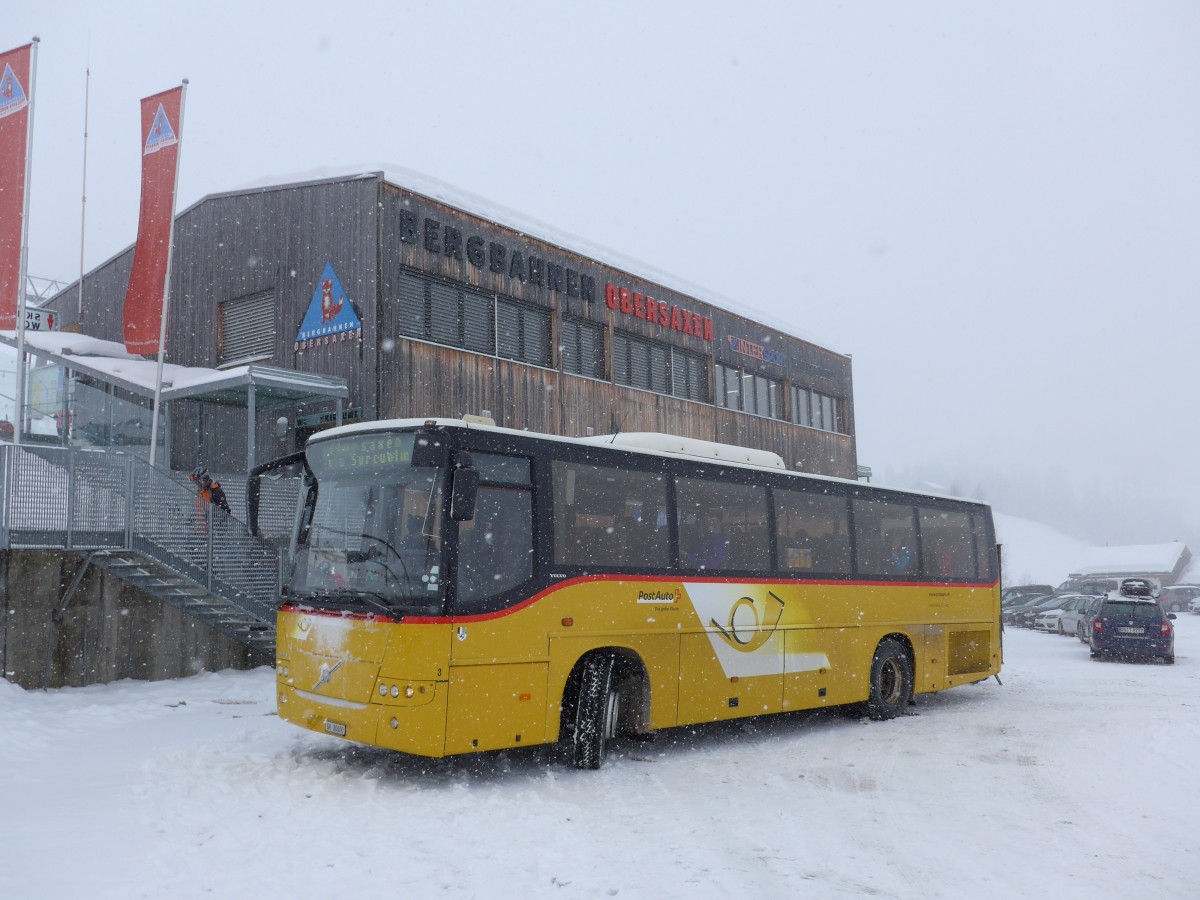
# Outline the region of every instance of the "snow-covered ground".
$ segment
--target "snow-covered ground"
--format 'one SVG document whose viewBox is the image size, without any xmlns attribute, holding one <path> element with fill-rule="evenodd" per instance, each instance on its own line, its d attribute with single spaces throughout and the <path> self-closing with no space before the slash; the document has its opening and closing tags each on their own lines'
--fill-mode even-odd
<svg viewBox="0 0 1200 900">
<path fill-rule="evenodd" d="M 323 898 L 330 897 L 741 898 L 936 897 L 1193 898 L 1200 895 L 1200 615 L 1177 620 L 1177 664 L 1094 662 L 1077 639 L 1017 630 L 1007 632 L 1003 685 L 992 681 L 919 698 L 912 715 L 880 724 L 821 712 L 666 732 L 654 743 L 620 747 L 598 773 L 570 770 L 539 749 L 437 761 L 400 756 L 304 732 L 277 720 L 271 669 L 202 674 L 185 680 L 28 692 L 0 680 L 0 898 Z"/>
</svg>

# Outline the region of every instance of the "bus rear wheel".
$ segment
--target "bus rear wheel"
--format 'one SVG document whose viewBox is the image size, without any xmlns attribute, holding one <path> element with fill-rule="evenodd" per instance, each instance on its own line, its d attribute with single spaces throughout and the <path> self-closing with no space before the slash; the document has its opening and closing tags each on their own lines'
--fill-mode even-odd
<svg viewBox="0 0 1200 900">
<path fill-rule="evenodd" d="M 608 741 L 615 737 L 620 708 L 619 695 L 613 684 L 614 656 L 597 654 L 587 658 L 583 663 L 572 740 L 573 765 L 578 769 L 600 769 L 606 755 Z"/>
<path fill-rule="evenodd" d="M 902 715 L 912 698 L 914 690 L 913 665 L 906 647 L 896 639 L 888 638 L 879 643 L 872 662 L 870 677 L 870 693 L 865 705 L 866 716 L 876 720 L 887 720 Z"/>
</svg>

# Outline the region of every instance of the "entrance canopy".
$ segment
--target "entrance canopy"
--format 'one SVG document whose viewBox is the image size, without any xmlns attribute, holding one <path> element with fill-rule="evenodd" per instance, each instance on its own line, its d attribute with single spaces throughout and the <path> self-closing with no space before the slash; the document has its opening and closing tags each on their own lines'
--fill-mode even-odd
<svg viewBox="0 0 1200 900">
<path fill-rule="evenodd" d="M 121 344 L 70 332 L 25 332 L 25 350 L 31 360 L 26 381 L 25 420 L 21 427 L 22 441 L 91 447 L 119 447 L 128 452 L 148 451 L 157 362 L 127 352 Z M 346 379 L 253 364 L 220 370 L 164 363 L 162 405 L 160 427 L 170 460 L 170 421 L 180 419 L 180 407 L 189 403 L 246 409 L 246 471 L 256 466 L 256 436 L 259 412 L 317 404 L 336 405 L 335 423 L 341 424 L 344 401 L 349 395 Z M 0 439 L 6 436 L 5 422 L 15 430 L 15 378 L 6 378 L 6 365 L 0 362 Z M 14 362 L 9 372 L 15 375 L 16 343 L 14 331 L 0 331 L 0 356 Z"/>
</svg>

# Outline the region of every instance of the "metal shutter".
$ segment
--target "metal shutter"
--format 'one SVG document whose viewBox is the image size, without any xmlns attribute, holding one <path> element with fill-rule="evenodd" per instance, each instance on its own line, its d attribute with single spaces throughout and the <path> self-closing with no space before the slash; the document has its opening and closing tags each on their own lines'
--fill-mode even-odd
<svg viewBox="0 0 1200 900">
<path fill-rule="evenodd" d="M 430 299 L 428 337 L 432 341 L 453 346 L 461 346 L 461 328 L 460 295 L 457 289 L 439 282 L 429 282 L 428 289 Z"/>
<path fill-rule="evenodd" d="M 665 346 L 650 344 L 648 348 L 650 359 L 650 373 L 651 377 L 650 386 L 652 390 L 664 394 L 670 394 L 670 349 Z"/>
<path fill-rule="evenodd" d="M 563 323 L 563 335 L 562 358 L 564 371 L 571 372 L 594 378 L 604 378 L 603 336 L 600 326 L 586 322 L 566 320 Z"/>
<path fill-rule="evenodd" d="M 613 383 L 631 385 L 630 343 L 627 337 L 621 332 L 615 332 L 613 340 Z"/>
<path fill-rule="evenodd" d="M 707 367 L 705 359 L 690 353 L 673 349 L 671 354 L 672 376 L 672 394 L 679 397 L 703 402 L 707 402 L 708 397 L 706 373 Z"/>
<path fill-rule="evenodd" d="M 277 325 L 275 294 L 271 291 L 222 302 L 219 307 L 220 323 L 220 340 L 219 355 L 222 363 L 229 363 L 252 358 L 273 357 L 275 352 Z"/>
<path fill-rule="evenodd" d="M 548 366 L 550 362 L 549 331 L 549 316 L 547 310 L 506 300 L 497 300 L 497 355 L 537 365 Z"/>
<path fill-rule="evenodd" d="M 492 296 L 470 291 L 462 291 L 462 302 L 463 336 L 461 345 L 466 349 L 479 353 L 490 354 L 494 351 L 495 343 L 494 329 L 495 325 L 493 306 L 494 300 Z"/>
<path fill-rule="evenodd" d="M 398 279 L 398 329 L 400 333 L 420 338 L 428 338 L 428 326 L 427 281 L 408 275 L 400 275 Z"/>
</svg>

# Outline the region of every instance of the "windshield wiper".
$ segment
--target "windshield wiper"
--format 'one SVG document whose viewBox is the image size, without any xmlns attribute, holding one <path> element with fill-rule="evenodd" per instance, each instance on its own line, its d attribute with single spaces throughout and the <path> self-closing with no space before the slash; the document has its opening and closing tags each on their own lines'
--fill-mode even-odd
<svg viewBox="0 0 1200 900">
<path fill-rule="evenodd" d="M 379 609 L 389 616 L 395 613 L 387 597 L 374 591 L 359 589 L 346 590 L 339 593 L 361 598 L 371 605 Z"/>
</svg>

